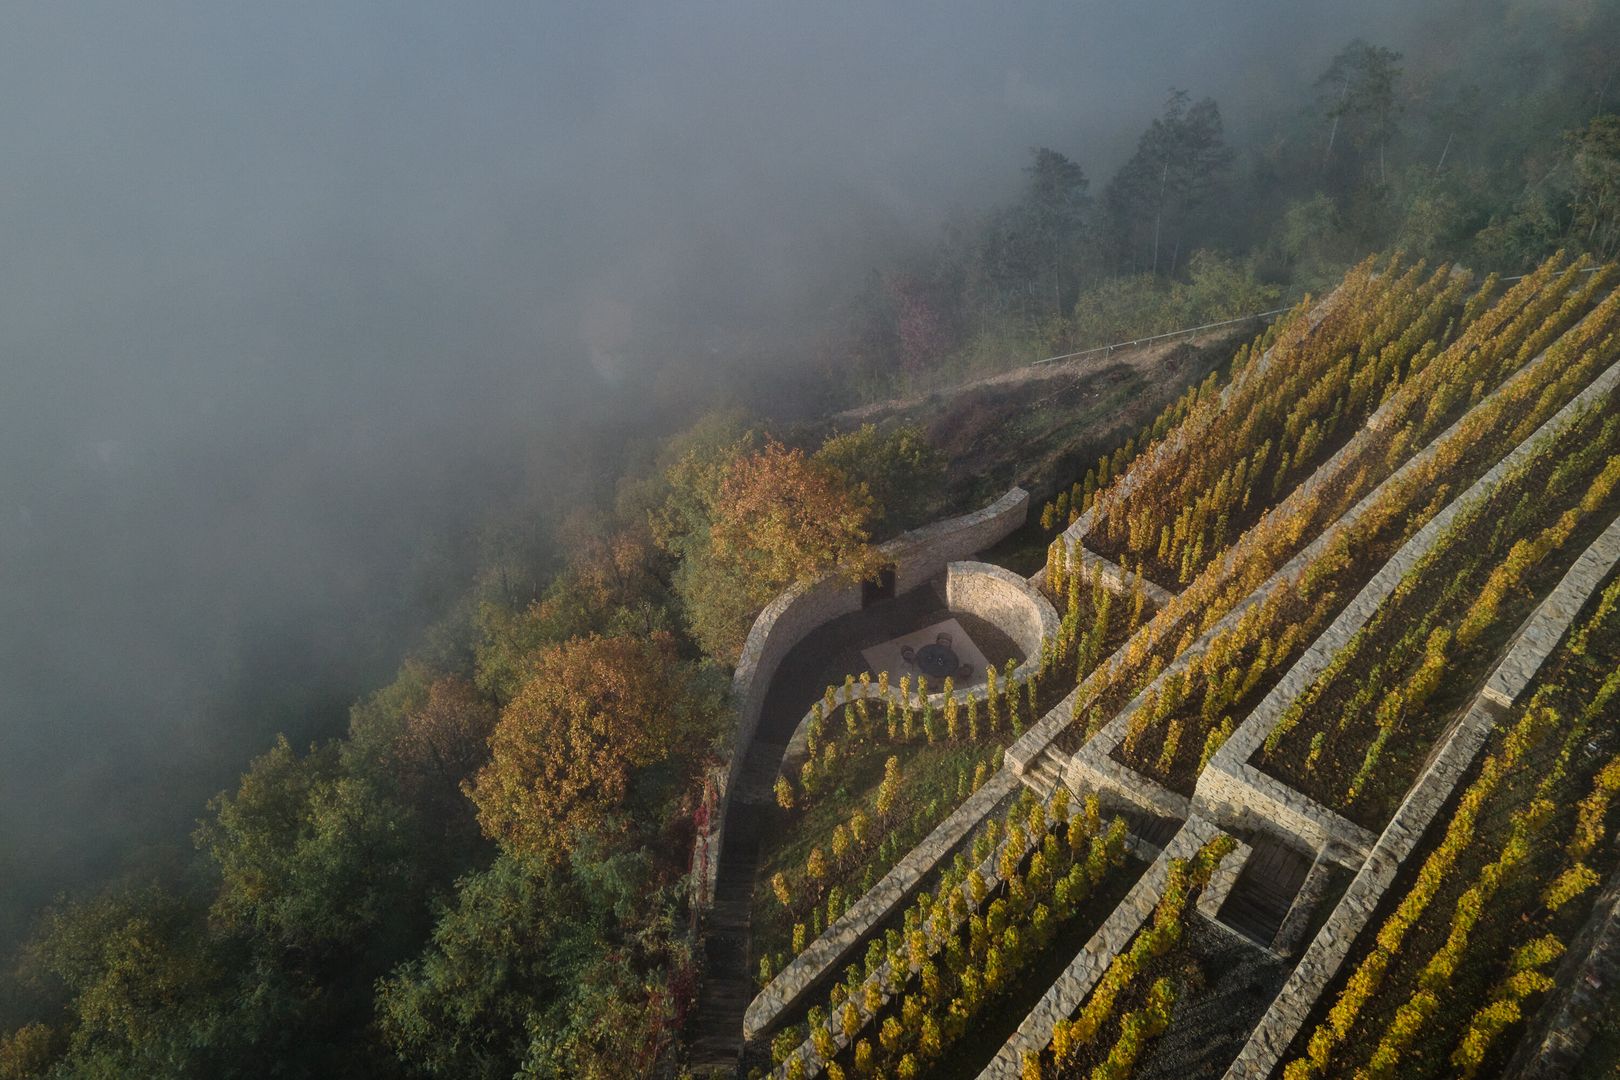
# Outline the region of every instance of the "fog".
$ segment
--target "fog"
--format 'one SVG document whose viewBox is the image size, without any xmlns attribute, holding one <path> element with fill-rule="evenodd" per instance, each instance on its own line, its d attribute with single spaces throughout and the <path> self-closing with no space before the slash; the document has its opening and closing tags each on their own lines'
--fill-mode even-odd
<svg viewBox="0 0 1620 1080">
<path fill-rule="evenodd" d="M 546 517 L 606 473 L 627 435 L 656 433 L 700 403 L 668 386 L 670 357 L 711 356 L 768 384 L 871 268 L 932 237 L 945 215 L 1007 198 L 1034 143 L 1072 155 L 1100 185 L 1174 86 L 1218 98 L 1234 138 L 1302 100 L 1330 55 L 1358 33 L 1398 47 L 1424 46 L 1410 4 L 1264 2 L 1070 3 L 1037 5 L 722 4 L 543 5 L 28 3 L 10 5 L 0 53 L 0 671 L 0 945 L 16 939 L 22 909 L 184 840 L 191 821 L 279 729 L 301 742 L 341 731 L 346 703 L 384 679 L 466 570 L 468 531 L 498 506 Z"/>
</svg>

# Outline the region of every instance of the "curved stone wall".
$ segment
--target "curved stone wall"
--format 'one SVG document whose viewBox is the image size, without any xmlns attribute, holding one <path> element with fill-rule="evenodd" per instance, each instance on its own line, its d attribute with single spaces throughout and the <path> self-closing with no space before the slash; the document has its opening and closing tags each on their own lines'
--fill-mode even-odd
<svg viewBox="0 0 1620 1080">
<path fill-rule="evenodd" d="M 957 561 L 947 566 L 947 606 L 951 611 L 974 615 L 999 628 L 1011 638 L 1025 658 L 1025 665 L 1039 664 L 1044 639 L 1057 637 L 1060 619 L 1051 602 L 1025 578 L 1001 567 L 981 562 Z"/>
<path fill-rule="evenodd" d="M 836 617 L 858 610 L 862 605 L 861 585 L 834 573 L 815 581 L 790 587 L 763 609 L 750 630 L 736 666 L 732 690 L 738 719 L 727 782 L 714 813 L 714 829 L 704 843 L 707 850 L 700 853 L 704 870 L 703 900 L 710 898 L 723 840 L 720 830 L 727 799 L 754 739 L 768 690 L 779 666 L 790 650 L 813 631 Z M 950 564 L 993 545 L 1025 524 L 1031 496 L 1025 489 L 1014 487 L 999 499 L 975 512 L 944 520 L 904 534 L 878 548 L 895 570 L 896 594 L 908 592 L 938 574 Z"/>
<path fill-rule="evenodd" d="M 1024 658 L 1011 674 L 1011 685 L 1021 685 L 1028 676 L 1040 668 L 1043 641 L 1057 636 L 1061 621 L 1051 602 L 1030 580 L 993 564 L 958 560 L 947 565 L 947 608 L 952 612 L 977 616 L 1009 636 Z M 804 759 L 808 731 L 822 699 L 815 699 L 798 722 L 784 758 L 784 770 L 795 769 Z M 832 687 L 831 704 L 835 706 L 863 697 L 882 700 L 877 682 Z M 971 698 L 984 702 L 988 689 L 982 682 L 955 690 L 951 697 L 964 706 Z M 927 702 L 940 709 L 947 698 L 942 690 L 927 694 Z M 909 696 L 915 707 L 922 708 L 923 698 L 914 693 Z M 891 683 L 890 694 L 899 701 L 899 690 Z"/>
<path fill-rule="evenodd" d="M 764 701 L 778 666 L 790 650 L 814 630 L 841 615 L 861 609 L 861 584 L 830 574 L 812 583 L 790 587 L 762 610 L 745 641 L 733 678 L 733 694 L 738 712 L 737 737 L 732 759 L 739 760 L 755 733 Z M 905 534 L 879 547 L 895 569 L 897 593 L 904 593 L 926 582 L 952 563 L 998 542 L 1024 524 L 1030 500 L 1029 492 L 1015 487 L 995 502 L 973 513 L 939 522 Z"/>
</svg>

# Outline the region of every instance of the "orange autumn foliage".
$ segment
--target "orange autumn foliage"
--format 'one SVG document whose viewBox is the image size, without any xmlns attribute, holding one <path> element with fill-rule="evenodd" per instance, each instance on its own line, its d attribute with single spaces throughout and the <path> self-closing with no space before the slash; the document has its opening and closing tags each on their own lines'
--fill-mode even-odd
<svg viewBox="0 0 1620 1080">
<path fill-rule="evenodd" d="M 583 835 L 602 831 L 625 800 L 636 771 L 693 748 L 696 720 L 689 674 L 676 655 L 672 636 L 661 632 L 644 637 L 590 635 L 549 647 L 540 653 L 513 699 L 503 710 L 490 741 L 492 756 L 468 789 L 484 833 L 514 852 L 561 856 Z"/>
<path fill-rule="evenodd" d="M 874 503 L 864 484 L 850 486 L 838 471 L 774 440 L 759 451 L 736 458 L 727 471 L 714 506 L 711 542 L 716 556 L 745 565 L 754 577 L 780 586 L 812 578 L 834 566 L 856 580 L 875 572 L 879 559 L 869 542 Z"/>
</svg>

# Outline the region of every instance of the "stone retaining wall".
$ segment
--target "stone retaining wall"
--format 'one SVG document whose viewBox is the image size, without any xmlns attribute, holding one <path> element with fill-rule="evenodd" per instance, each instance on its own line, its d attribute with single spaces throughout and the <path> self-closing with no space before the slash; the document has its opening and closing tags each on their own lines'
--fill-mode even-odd
<svg viewBox="0 0 1620 1080">
<path fill-rule="evenodd" d="M 1188 820 L 1163 851 L 1030 1012 L 987 1067 L 979 1075 L 978 1080 L 1016 1080 L 1021 1074 L 1023 1054 L 1027 1051 L 1041 1051 L 1049 1044 L 1056 1021 L 1073 1016 L 1114 958 L 1126 947 L 1150 916 L 1164 893 L 1170 859 L 1188 859 L 1221 831 L 1212 823 L 1195 817 Z"/>
<path fill-rule="evenodd" d="M 1116 720 L 1134 710 L 1164 678 L 1182 670 L 1206 649 L 1212 639 L 1232 626 L 1271 589 L 1290 579 L 1325 549 L 1338 525 L 1361 511 L 1401 473 L 1399 469 L 1345 515 L 1325 528 L 1321 534 L 1179 654 L 1157 681 L 1126 705 Z M 1152 786 L 1138 793 L 1153 804 L 1171 807 L 1186 799 L 1113 762 L 1110 754 L 1125 732 L 1122 725 L 1105 737 L 1106 727 L 1081 750 L 1087 759 L 1079 774 L 1134 802 L 1141 802 L 1130 786 L 1138 780 Z M 1077 695 L 1071 695 L 1065 702 L 1028 730 L 1007 752 L 1007 764 L 1022 776 L 1071 722 L 1076 706 L 1096 692 L 1086 688 L 1089 676 Z M 1284 498 L 1270 513 L 1287 515 L 1322 487 L 1336 479 L 1349 458 L 1360 449 L 1360 435 L 1351 439 Z M 1080 544 L 1093 519 L 1095 508 L 1084 513 L 1059 539 Z M 1229 572 L 1237 542 L 1202 572 Z M 1388 410 L 1395 408 L 1396 398 L 1376 410 L 1365 426 L 1373 430 Z M 1312 328 L 1324 317 L 1331 297 L 1312 311 Z M 1156 632 L 1152 619 L 1136 632 L 1139 636 Z M 1123 657 L 1132 642 L 1126 642 L 1110 661 Z M 1128 470 L 1119 483 L 1129 483 L 1133 470 Z M 1269 362 L 1269 349 L 1256 364 Z M 1455 424 L 1433 442 L 1457 429 Z M 1094 743 L 1099 753 L 1086 753 Z M 1099 673 L 1110 665 L 1099 665 Z"/>
<path fill-rule="evenodd" d="M 1523 623 L 1512 648 L 1492 672 L 1488 691 L 1481 691 L 1407 795 L 1346 892 L 1313 940 L 1225 1076 L 1227 1080 L 1263 1080 L 1271 1075 L 1373 915 L 1400 868 L 1416 848 L 1495 727 L 1529 686 L 1540 666 L 1564 636 L 1579 611 L 1620 561 L 1620 521 L 1618 517 L 1582 554 L 1553 590 Z"/>
<path fill-rule="evenodd" d="M 1318 849 L 1330 844 L 1335 852 L 1366 853 L 1373 835 L 1286 786 L 1268 781 L 1257 770 L 1225 767 L 1226 778 L 1208 777 L 1216 763 L 1247 762 L 1287 703 L 1308 685 L 1313 668 L 1338 648 L 1322 649 L 1320 638 L 1227 741 L 1198 780 L 1204 789 L 1204 810 L 1238 828 L 1269 827 L 1280 838 L 1296 837 Z M 1098 785 L 1139 803 L 1172 806 L 1182 797 L 1113 760 L 1112 752 L 1124 739 L 1131 715 L 1170 677 L 1184 670 L 1203 654 L 1214 637 L 1236 624 L 1250 606 L 1264 598 L 1273 588 L 1288 587 L 1346 526 L 1356 521 L 1392 487 L 1424 464 L 1467 423 L 1472 408 L 1371 491 L 1198 638 L 1076 753 L 1066 769 L 1072 786 Z M 1619 363 L 1604 372 L 1515 449 L 1526 451 L 1545 432 L 1554 430 L 1612 390 L 1620 376 Z M 1281 513 L 1333 480 L 1359 446 L 1359 437 L 1351 439 L 1301 484 L 1272 512 Z M 1420 537 L 1431 542 L 1466 497 L 1456 499 L 1397 553 L 1392 563 L 1408 552 L 1427 550 Z M 1379 591 L 1370 582 L 1340 617 L 1357 629 L 1376 606 L 1366 602 Z M 1501 462 L 1469 490 L 1488 490 L 1500 476 Z M 1398 396 L 1374 413 L 1366 425 L 1371 430 L 1398 400 Z M 1060 727 L 1050 731 L 1040 723 L 1027 734 L 1055 738 Z M 1533 370 L 1546 357 L 1544 352 L 1520 370 Z M 1487 397 L 1488 401 L 1521 376 L 1515 375 Z M 1196 788 L 1193 808 L 1200 806 Z"/>
<path fill-rule="evenodd" d="M 739 656 L 733 679 L 733 694 L 738 714 L 737 736 L 733 759 L 740 760 L 755 731 L 768 689 L 778 667 L 789 651 L 813 631 L 837 617 L 862 608 L 862 585 L 834 573 L 810 583 L 790 587 L 764 608 L 754 622 Z M 996 502 L 976 512 L 937 523 L 905 534 L 879 548 L 895 568 L 897 594 L 906 592 L 940 573 L 947 565 L 994 544 L 1023 525 L 1028 511 L 1029 492 L 1015 487 Z"/>
<path fill-rule="evenodd" d="M 1057 637 L 1060 619 L 1051 602 L 1025 578 L 1001 567 L 981 562 L 957 561 L 947 565 L 946 599 L 949 610 L 978 616 L 1006 633 L 1025 656 L 1025 666 L 1039 666 L 1043 641 Z"/>
<path fill-rule="evenodd" d="M 996 501 L 974 512 L 934 523 L 909 532 L 881 546 L 879 550 L 896 567 L 896 593 L 906 593 L 933 578 L 950 562 L 962 560 L 999 542 L 1025 524 L 1030 504 L 1030 493 L 1020 487 L 1013 487 Z"/>
<path fill-rule="evenodd" d="M 1022 685 L 1032 673 L 1039 673 L 1043 640 L 1057 636 L 1060 620 L 1050 601 L 1026 579 L 1001 567 L 980 562 L 956 561 L 947 565 L 947 609 L 985 619 L 1008 636 L 1025 656 L 1001 691 Z M 809 728 L 816 715 L 818 705 L 825 709 L 824 700 L 811 705 L 797 725 L 784 756 L 784 773 L 802 763 L 807 753 Z M 833 708 L 861 698 L 883 701 L 878 684 L 874 681 L 833 687 Z M 971 699 L 984 702 L 989 694 L 986 683 L 955 690 L 950 697 L 963 706 Z M 942 690 L 927 694 L 927 702 L 937 710 L 944 706 L 947 697 Z M 904 698 L 920 709 L 924 703 L 924 696 L 911 692 Z M 902 701 L 897 682 L 890 682 L 889 693 L 892 700 Z"/>
<path fill-rule="evenodd" d="M 763 609 L 752 626 L 740 654 L 733 677 L 732 694 L 737 720 L 728 775 L 711 819 L 712 829 L 698 840 L 698 854 L 707 862 L 708 880 L 700 882 L 699 897 L 711 896 L 724 842 L 723 823 L 730 796 L 755 735 L 768 690 L 780 664 L 792 648 L 818 627 L 862 607 L 862 586 L 834 572 L 810 583 L 791 586 Z M 946 566 L 998 542 L 1025 524 L 1031 496 L 1022 488 L 1014 487 L 993 503 L 977 511 L 922 527 L 881 545 L 879 550 L 895 568 L 897 594 L 906 592 L 940 573 Z"/>
<path fill-rule="evenodd" d="M 1352 871 L 1360 866 L 1376 841 L 1376 835 L 1245 762 L 1229 769 L 1216 767 L 1212 760 L 1198 779 L 1193 806 L 1196 812 L 1221 822 L 1226 828 L 1249 835 L 1265 834 L 1290 844 L 1301 844 L 1311 851 L 1332 853 L 1328 856 Z"/>
<path fill-rule="evenodd" d="M 782 1016 L 804 1003 L 805 996 L 821 979 L 847 960 L 869 933 L 916 893 L 918 885 L 971 834 L 991 810 L 1018 787 L 1017 779 L 1003 768 L 990 778 L 790 963 L 752 1000 L 744 1016 L 744 1037 L 751 1040 L 772 1030 Z"/>
<path fill-rule="evenodd" d="M 1198 812 L 1232 828 L 1263 828 L 1285 839 L 1291 834 L 1319 850 L 1331 843 L 1345 846 L 1364 858 L 1377 838 L 1249 763 L 1294 700 L 1307 690 L 1406 577 L 1430 551 L 1464 510 L 1480 502 L 1537 452 L 1538 447 L 1620 386 L 1620 362 L 1598 377 L 1415 533 L 1376 573 L 1253 710 L 1211 760 L 1197 781 L 1193 803 Z M 1499 667 L 1485 690 L 1490 699 L 1502 705 L 1511 700 L 1502 688 L 1523 672 Z M 1537 669 L 1547 653 L 1510 648 L 1503 662 Z M 1420 466 L 1434 455 L 1447 436 L 1443 436 L 1415 455 L 1400 472 Z M 1377 488 L 1350 513 L 1357 514 L 1379 494 Z M 1543 643 L 1548 652 L 1556 645 L 1555 641 Z"/>
<path fill-rule="evenodd" d="M 1311 918 L 1326 890 L 1333 865 L 1344 861 L 1329 848 L 1317 853 L 1297 894 L 1272 940 L 1272 949 L 1281 956 L 1292 956 L 1308 931 Z"/>
<path fill-rule="evenodd" d="M 1133 806 L 1153 815 L 1186 819 L 1192 811 L 1192 801 L 1113 759 L 1108 750 L 1119 742 L 1115 733 L 1104 727 L 1080 752 L 1070 759 L 1063 774 L 1065 784 L 1074 792 L 1096 790 L 1103 798 Z"/>
<path fill-rule="evenodd" d="M 1238 840 L 1233 850 L 1212 872 L 1209 882 L 1201 892 L 1196 903 L 1196 910 L 1212 922 L 1218 921 L 1217 916 L 1242 872 L 1253 852 L 1252 846 Z"/>
<path fill-rule="evenodd" d="M 1120 491 L 1128 493 L 1150 463 L 1177 450 L 1186 434 L 1179 424 L 1163 439 L 1152 447 L 1127 469 L 1124 475 L 1115 481 Z M 1275 345 L 1264 351 L 1240 373 L 1239 379 L 1229 383 L 1220 390 L 1220 400 L 1224 404 L 1238 388 L 1268 369 L 1274 359 Z M 1083 547 L 1084 540 L 1096 521 L 1096 504 L 1084 512 L 1060 534 L 1060 539 L 1071 547 Z M 1309 331 L 1314 331 L 1337 302 L 1342 286 L 1337 286 L 1332 292 L 1308 312 Z"/>
</svg>

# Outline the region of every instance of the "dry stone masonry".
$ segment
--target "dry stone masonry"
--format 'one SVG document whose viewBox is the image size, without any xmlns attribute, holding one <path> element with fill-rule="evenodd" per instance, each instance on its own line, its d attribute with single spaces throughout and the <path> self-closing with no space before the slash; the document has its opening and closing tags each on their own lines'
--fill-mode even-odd
<svg viewBox="0 0 1620 1080">
<path fill-rule="evenodd" d="M 964 802 L 755 997 L 744 1015 L 744 1034 L 756 1041 L 798 1016 L 842 965 L 1024 784 L 1049 797 L 1056 769 L 1075 800 L 1096 794 L 1107 806 L 1182 822 L 1162 852 L 1133 837 L 1133 849 L 1153 861 L 997 1053 L 979 1080 L 1020 1077 L 1025 1052 L 1044 1049 L 1058 1020 L 1074 1015 L 1112 961 L 1145 923 L 1163 893 L 1169 859 L 1189 857 L 1222 831 L 1310 853 L 1277 911 L 1281 919 L 1266 956 L 1302 954 L 1226 1072 L 1228 1080 L 1260 1080 L 1272 1076 L 1372 918 L 1404 862 L 1411 857 L 1498 723 L 1513 710 L 1590 596 L 1620 562 L 1620 519 L 1610 523 L 1519 628 L 1483 687 L 1445 736 L 1381 834 L 1373 834 L 1254 767 L 1250 761 L 1292 702 L 1307 690 L 1465 509 L 1492 491 L 1547 438 L 1614 394 L 1620 383 L 1617 361 L 1414 534 L 1377 572 L 1247 716 L 1202 772 L 1190 799 L 1138 774 L 1111 756 L 1152 689 L 1200 658 L 1210 642 L 1274 589 L 1287 586 L 1343 532 L 1428 461 L 1475 415 L 1471 411 L 1406 462 L 1176 657 L 1161 674 L 1070 756 L 1058 742 L 1124 658 L 1129 641 L 1006 750 L 1003 768 Z M 1029 496 L 1016 489 L 985 510 L 905 536 L 888 547 L 901 592 L 946 569 L 948 606 L 1002 627 L 1027 658 L 1015 679 L 1038 666 L 1043 640 L 1056 634 L 1060 618 L 1041 590 L 1044 569 L 1027 580 L 1001 568 L 962 559 L 1023 524 Z M 859 586 L 828 579 L 784 593 L 757 620 L 736 675 L 740 745 L 751 738 L 769 681 L 789 649 L 817 626 L 860 605 Z M 1339 480 L 1365 440 L 1359 433 L 1291 492 L 1273 512 L 1287 515 Z M 1123 590 L 1128 574 L 1083 545 L 1096 519 L 1095 507 L 1082 514 L 1055 542 L 1070 545 L 1099 580 Z M 1213 923 L 1243 872 L 1252 850 L 1242 842 L 1221 864 L 1196 904 Z M 822 1076 L 825 1065 L 808 1039 L 772 1075 Z M 1531 1074 L 1553 1051 L 1546 1042 L 1523 1051 L 1514 1064 Z M 1587 935 L 1620 949 L 1620 917 L 1612 917 Z M 1354 876 L 1313 937 L 1315 914 L 1351 872 Z M 1147 454 L 1172 454 L 1185 433 L 1175 430 Z M 1568 1011 L 1568 1001 L 1554 997 L 1542 1026 L 1557 1031 L 1556 1007 Z M 1369 417 L 1367 432 L 1387 425 L 1393 400 Z M 1174 594 L 1154 586 L 1147 591 L 1156 608 L 1177 602 Z M 999 879 L 994 853 L 978 869 L 993 886 Z M 1335 302 L 1332 295 L 1310 313 L 1312 331 Z M 1273 362 L 1267 349 L 1240 378 L 1251 377 Z M 1229 549 L 1217 562 L 1217 573 L 1231 570 L 1239 553 Z M 827 1030 L 840 1051 L 849 1041 L 831 1018 Z M 1129 490 L 1135 469 L 1116 481 Z"/>
<path fill-rule="evenodd" d="M 1543 660 L 1556 648 L 1581 608 L 1620 561 L 1620 519 L 1616 519 L 1588 548 L 1523 624 L 1511 649 L 1493 671 L 1486 689 L 1480 692 L 1400 806 L 1339 903 L 1316 936 L 1226 1075 L 1227 1080 L 1264 1080 L 1276 1068 L 1316 1002 L 1339 969 L 1404 862 L 1410 856 L 1501 718 L 1505 717 L 1533 679 Z"/>
</svg>

